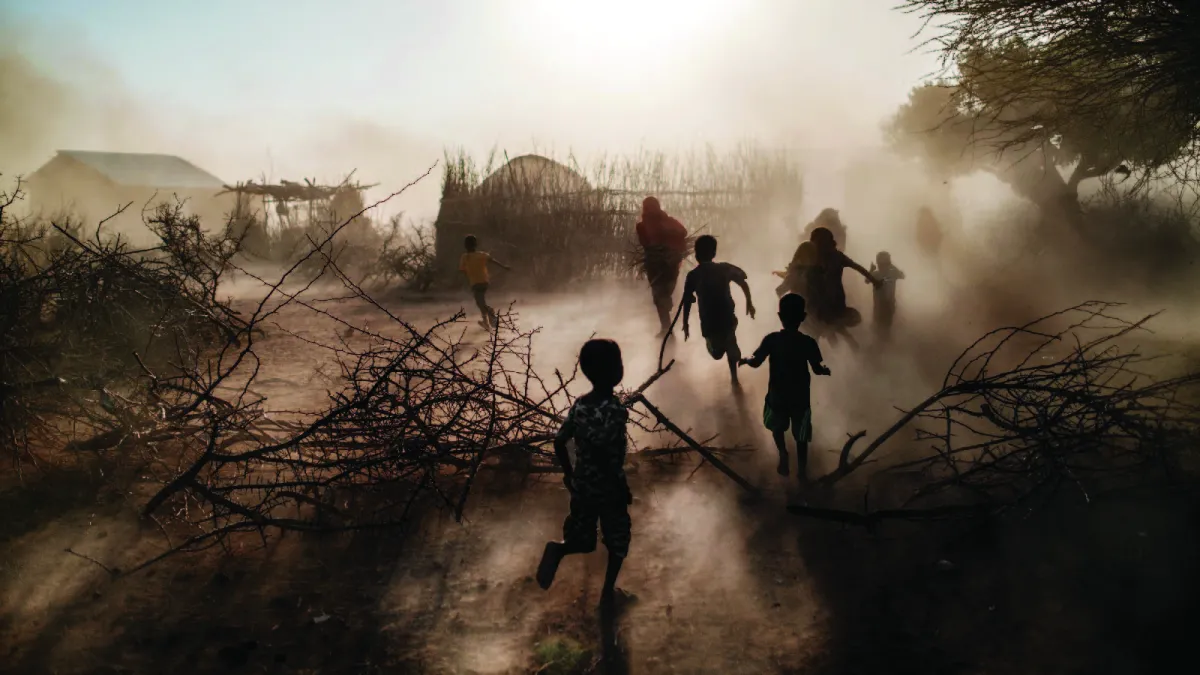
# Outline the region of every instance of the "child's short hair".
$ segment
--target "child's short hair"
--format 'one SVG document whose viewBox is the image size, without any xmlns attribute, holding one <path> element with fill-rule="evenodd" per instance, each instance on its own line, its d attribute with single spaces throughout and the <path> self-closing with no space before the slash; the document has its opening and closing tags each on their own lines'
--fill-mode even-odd
<svg viewBox="0 0 1200 675">
<path fill-rule="evenodd" d="M 467 235 L 464 240 L 464 246 L 467 251 L 473 251 L 477 248 L 478 244 L 478 238 L 474 235 Z"/>
<path fill-rule="evenodd" d="M 586 378 L 596 387 L 614 387 L 622 381 L 624 372 L 621 352 L 618 344 L 610 339 L 591 339 L 584 343 L 579 354 L 579 362 L 580 368 Z"/>
<path fill-rule="evenodd" d="M 880 251 L 876 257 L 877 264 L 881 266 L 885 265 L 889 265 L 891 262 L 891 257 L 889 252 L 885 251 Z"/>
<path fill-rule="evenodd" d="M 695 255 L 697 259 L 702 262 L 712 261 L 715 257 L 717 248 L 717 242 L 716 238 L 710 235 L 702 235 L 696 239 L 694 246 Z"/>
<path fill-rule="evenodd" d="M 831 248 L 836 246 L 836 241 L 831 230 L 825 227 L 816 227 L 810 235 L 810 241 L 816 245 L 818 249 Z"/>
<path fill-rule="evenodd" d="M 779 312 L 780 318 L 785 327 L 797 327 L 802 323 L 806 315 L 806 300 L 801 296 L 794 293 L 788 293 L 781 297 L 779 303 Z"/>
</svg>

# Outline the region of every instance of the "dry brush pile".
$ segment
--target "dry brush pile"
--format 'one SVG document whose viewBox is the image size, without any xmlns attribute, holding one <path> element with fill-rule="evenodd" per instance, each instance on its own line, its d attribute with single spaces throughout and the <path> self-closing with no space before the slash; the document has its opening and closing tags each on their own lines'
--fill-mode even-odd
<svg viewBox="0 0 1200 675">
<path fill-rule="evenodd" d="M 891 518 L 921 519 L 980 514 L 1027 513 L 1069 489 L 1088 502 L 1110 493 L 1181 482 L 1180 459 L 1196 455 L 1200 431 L 1200 373 L 1188 372 L 1161 356 L 1142 354 L 1133 341 L 1145 335 L 1151 315 L 1132 320 L 1121 317 L 1119 304 L 1090 302 L 1039 318 L 1025 325 L 992 330 L 966 349 L 950 367 L 942 388 L 905 413 L 856 456 L 852 448 L 866 433 L 853 434 L 843 447 L 837 468 L 821 481 L 830 486 L 876 460 L 878 474 L 905 474 L 913 488 L 901 504 L 864 514 L 816 508 L 792 507 L 795 513 L 868 524 Z M 912 439 L 908 448 L 899 449 L 904 433 Z"/>
<path fill-rule="evenodd" d="M 536 331 L 523 330 L 509 313 L 482 344 L 467 340 L 461 315 L 421 329 L 379 304 L 328 253 L 336 228 L 275 278 L 262 279 L 262 297 L 239 315 L 218 294 L 220 282 L 236 265 L 237 240 L 203 237 L 197 225 L 164 206 L 149 219 L 164 243 L 153 251 L 132 251 L 53 228 L 62 242 L 39 255 L 14 227 L 6 231 L 4 309 L 14 320 L 5 331 L 4 434 L 23 443 L 13 457 L 70 440 L 71 458 L 101 453 L 106 461 L 137 468 L 141 513 L 173 537 L 163 555 L 265 537 L 281 531 L 343 531 L 401 525 L 416 506 L 441 505 L 461 518 L 479 472 L 494 463 L 526 473 L 555 471 L 549 444 L 572 401 L 573 373 L 540 374 L 535 361 Z M 1178 454 L 1190 451 L 1200 428 L 1193 389 L 1200 377 L 1152 378 L 1147 360 L 1125 346 L 1146 321 L 1122 322 L 1110 305 L 1089 304 L 985 336 L 955 363 L 942 389 L 907 413 L 856 456 L 853 437 L 842 451 L 840 466 L 822 482 L 831 485 L 878 459 L 884 472 L 919 473 L 920 485 L 901 508 L 863 513 L 802 506 L 793 509 L 805 515 L 871 524 L 890 517 L 926 518 L 1021 509 L 1067 485 L 1092 499 L 1106 488 L 1172 474 Z M 339 324 L 340 340 L 311 345 L 332 354 L 340 369 L 325 405 L 313 411 L 270 412 L 253 387 L 262 370 L 258 352 L 266 328 L 289 306 Z M 646 390 L 673 366 L 661 363 L 656 374 L 624 396 L 640 438 L 674 438 L 672 447 L 645 452 L 645 457 L 692 451 L 752 494 L 758 489 L 724 463 L 708 441 L 697 441 L 647 400 Z M 316 277 L 298 271 L 315 267 L 323 278 L 340 280 L 346 297 L 384 317 L 374 328 L 359 327 L 308 294 Z M 84 362 L 93 353 L 91 370 L 67 377 L 66 364 Z M 54 396 L 39 394 L 43 381 L 54 381 Z M 915 447 L 898 447 L 905 432 L 915 438 Z M 81 382 L 64 397 L 61 381 Z M 59 361 L 46 356 L 51 348 L 66 349 Z"/>
</svg>

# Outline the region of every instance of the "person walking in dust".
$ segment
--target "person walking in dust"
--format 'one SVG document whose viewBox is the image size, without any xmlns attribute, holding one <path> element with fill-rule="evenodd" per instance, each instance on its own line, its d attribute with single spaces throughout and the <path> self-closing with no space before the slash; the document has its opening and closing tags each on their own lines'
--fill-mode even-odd
<svg viewBox="0 0 1200 675">
<path fill-rule="evenodd" d="M 482 315 L 480 325 L 489 331 L 494 327 L 496 319 L 496 312 L 487 304 L 486 295 L 490 283 L 489 264 L 493 264 L 505 270 L 511 269 L 493 258 L 486 252 L 478 251 L 478 239 L 473 235 L 467 235 L 464 240 L 465 251 L 460 258 L 459 270 L 464 273 L 471 287 L 474 299 Z"/>
<path fill-rule="evenodd" d="M 873 294 L 873 329 L 880 343 L 890 341 L 891 331 L 896 311 L 896 284 L 898 280 L 906 279 L 904 273 L 893 264 L 889 253 L 881 250 L 876 257 L 876 262 L 872 263 L 870 270 L 871 274 L 881 282 L 874 287 Z"/>
<path fill-rule="evenodd" d="M 747 315 L 754 319 L 755 310 L 745 272 L 740 268 L 728 263 L 718 263 L 714 261 L 717 249 L 717 240 L 709 235 L 703 235 L 696 240 L 695 251 L 698 266 L 687 274 L 683 294 L 683 330 L 686 341 L 689 336 L 690 311 L 693 304 L 699 304 L 701 330 L 708 350 L 713 359 L 718 360 L 724 357 L 728 362 L 732 383 L 738 385 L 737 370 L 741 355 L 736 336 L 738 321 L 729 284 L 737 284 L 745 294 Z"/>
<path fill-rule="evenodd" d="M 624 375 L 622 356 L 618 343 L 604 338 L 586 341 L 579 353 L 579 367 L 594 389 L 575 401 L 554 441 L 555 454 L 563 470 L 565 484 L 570 494 L 570 509 L 563 525 L 563 540 L 547 542 L 535 578 L 542 589 L 550 589 L 562 559 L 567 555 L 589 553 L 596 549 L 598 524 L 608 553 L 607 569 L 601 596 L 601 607 L 611 607 L 617 593 L 615 582 L 628 552 L 631 539 L 631 521 L 628 509 L 633 500 L 623 467 L 627 448 L 628 411 L 614 392 Z M 568 450 L 568 442 L 574 440 L 577 460 L 572 463 Z"/>
<path fill-rule="evenodd" d="M 648 195 L 643 202 L 641 219 L 636 226 L 636 232 L 643 255 L 643 265 L 660 322 L 659 338 L 665 337 L 671 330 L 671 310 L 674 306 L 673 297 L 683 260 L 687 254 L 687 230 L 680 222 L 663 211 L 657 198 Z"/>
</svg>

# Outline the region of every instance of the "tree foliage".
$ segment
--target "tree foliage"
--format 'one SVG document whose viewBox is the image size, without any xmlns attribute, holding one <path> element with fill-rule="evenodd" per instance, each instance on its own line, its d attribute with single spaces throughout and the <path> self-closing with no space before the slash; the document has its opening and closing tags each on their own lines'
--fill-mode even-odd
<svg viewBox="0 0 1200 675">
<path fill-rule="evenodd" d="M 905 0 L 900 7 L 925 19 L 926 44 L 939 50 L 945 66 L 958 72 L 950 80 L 970 94 L 1007 111 L 1001 122 L 1005 144 L 1021 144 L 1039 139 L 1042 127 L 1104 137 L 1118 150 L 1152 164 L 1169 161 L 1172 149 L 1200 141 L 1200 9 L 1190 0 Z M 1138 147 L 1139 140 L 1125 145 L 1124 131 L 1149 129 L 1180 144 L 1154 139 L 1149 147 Z"/>
<path fill-rule="evenodd" d="M 1123 97 L 1123 92 L 1093 92 L 1092 98 L 1107 97 L 1103 105 L 1079 105 L 1069 92 L 1071 76 L 1064 76 L 1067 81 L 1048 77 L 1039 64 L 1054 45 L 1033 47 L 1017 39 L 1001 45 L 973 47 L 959 55 L 956 71 L 949 79 L 916 88 L 891 121 L 889 130 L 894 147 L 908 154 L 922 156 L 939 172 L 952 175 L 982 168 L 991 169 L 1025 195 L 1040 203 L 1058 197 L 1075 198 L 1080 182 L 1119 170 L 1153 170 L 1172 162 L 1188 149 L 1189 136 L 1185 129 L 1130 122 L 1140 114 Z M 1077 64 L 1079 71 L 1088 71 L 1086 64 Z M 1067 170 L 1066 176 L 1050 168 Z"/>
</svg>

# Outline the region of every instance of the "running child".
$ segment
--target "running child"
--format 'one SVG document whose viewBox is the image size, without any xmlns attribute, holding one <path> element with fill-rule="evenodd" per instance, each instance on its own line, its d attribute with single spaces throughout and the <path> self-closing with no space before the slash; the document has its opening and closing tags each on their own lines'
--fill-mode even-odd
<svg viewBox="0 0 1200 675">
<path fill-rule="evenodd" d="M 564 481 L 570 493 L 570 510 L 563 526 L 563 541 L 547 543 L 537 573 L 537 581 L 544 590 L 551 586 L 561 561 L 566 555 L 594 552 L 597 542 L 597 523 L 602 531 L 604 544 L 608 551 L 608 562 L 601 598 L 602 605 L 610 606 L 615 597 L 615 582 L 628 551 L 631 538 L 631 520 L 627 509 L 632 499 L 623 467 L 627 446 L 626 426 L 629 413 L 613 391 L 623 378 L 623 363 L 619 345 L 612 340 L 594 339 L 584 343 L 579 355 L 580 369 L 593 386 L 592 391 L 576 400 L 554 441 L 555 452 L 564 473 Z M 566 444 L 574 439 L 577 460 L 572 465 Z"/>
<path fill-rule="evenodd" d="M 487 304 L 486 295 L 490 283 L 489 262 L 505 270 L 512 269 L 493 258 L 490 254 L 478 250 L 478 239 L 473 235 L 467 235 L 464 241 L 465 250 L 460 259 L 459 270 L 464 273 L 471 287 L 475 302 L 481 313 L 482 317 L 480 325 L 489 331 L 494 326 L 496 319 L 496 312 Z"/>
<path fill-rule="evenodd" d="M 873 327 L 878 337 L 885 341 L 889 339 L 896 310 L 896 282 L 905 278 L 904 273 L 892 264 L 890 253 L 884 251 L 877 253 L 876 262 L 871 264 L 870 274 L 881 282 L 873 290 Z"/>
<path fill-rule="evenodd" d="M 686 341 L 690 333 L 689 319 L 692 304 L 698 303 L 702 335 L 705 339 L 707 349 L 714 360 L 727 359 L 733 384 L 738 385 L 737 369 L 741 354 L 736 338 L 737 318 L 729 284 L 737 284 L 743 291 L 746 301 L 746 312 L 753 320 L 755 312 L 745 271 L 731 264 L 714 262 L 718 241 L 710 235 L 703 235 L 696 240 L 693 250 L 699 265 L 687 274 L 684 287 L 683 330 Z"/>
<path fill-rule="evenodd" d="M 742 360 L 741 364 L 756 368 L 769 359 L 769 381 L 763 416 L 764 424 L 771 432 L 779 454 L 778 474 L 786 476 L 790 473 L 785 434 L 789 427 L 796 444 L 798 477 L 801 483 L 807 482 L 807 450 L 812 434 L 809 366 L 816 375 L 830 375 L 830 370 L 824 366 L 820 349 L 815 339 L 801 332 L 799 328 L 806 316 L 806 303 L 803 297 L 795 294 L 786 294 L 779 300 L 779 316 L 784 329 L 766 336 L 751 358 Z"/>
<path fill-rule="evenodd" d="M 828 228 L 818 227 L 812 231 L 811 240 L 816 248 L 817 262 L 807 273 L 808 305 L 818 322 L 830 330 L 823 332 L 833 340 L 839 335 L 845 338 L 852 347 L 857 347 L 857 343 L 847 329 L 861 323 L 861 315 L 856 309 L 847 306 L 846 295 L 842 279 L 844 270 L 848 267 L 862 274 L 870 284 L 877 286 L 881 283 L 867 270 L 840 251 L 833 234 Z"/>
</svg>

